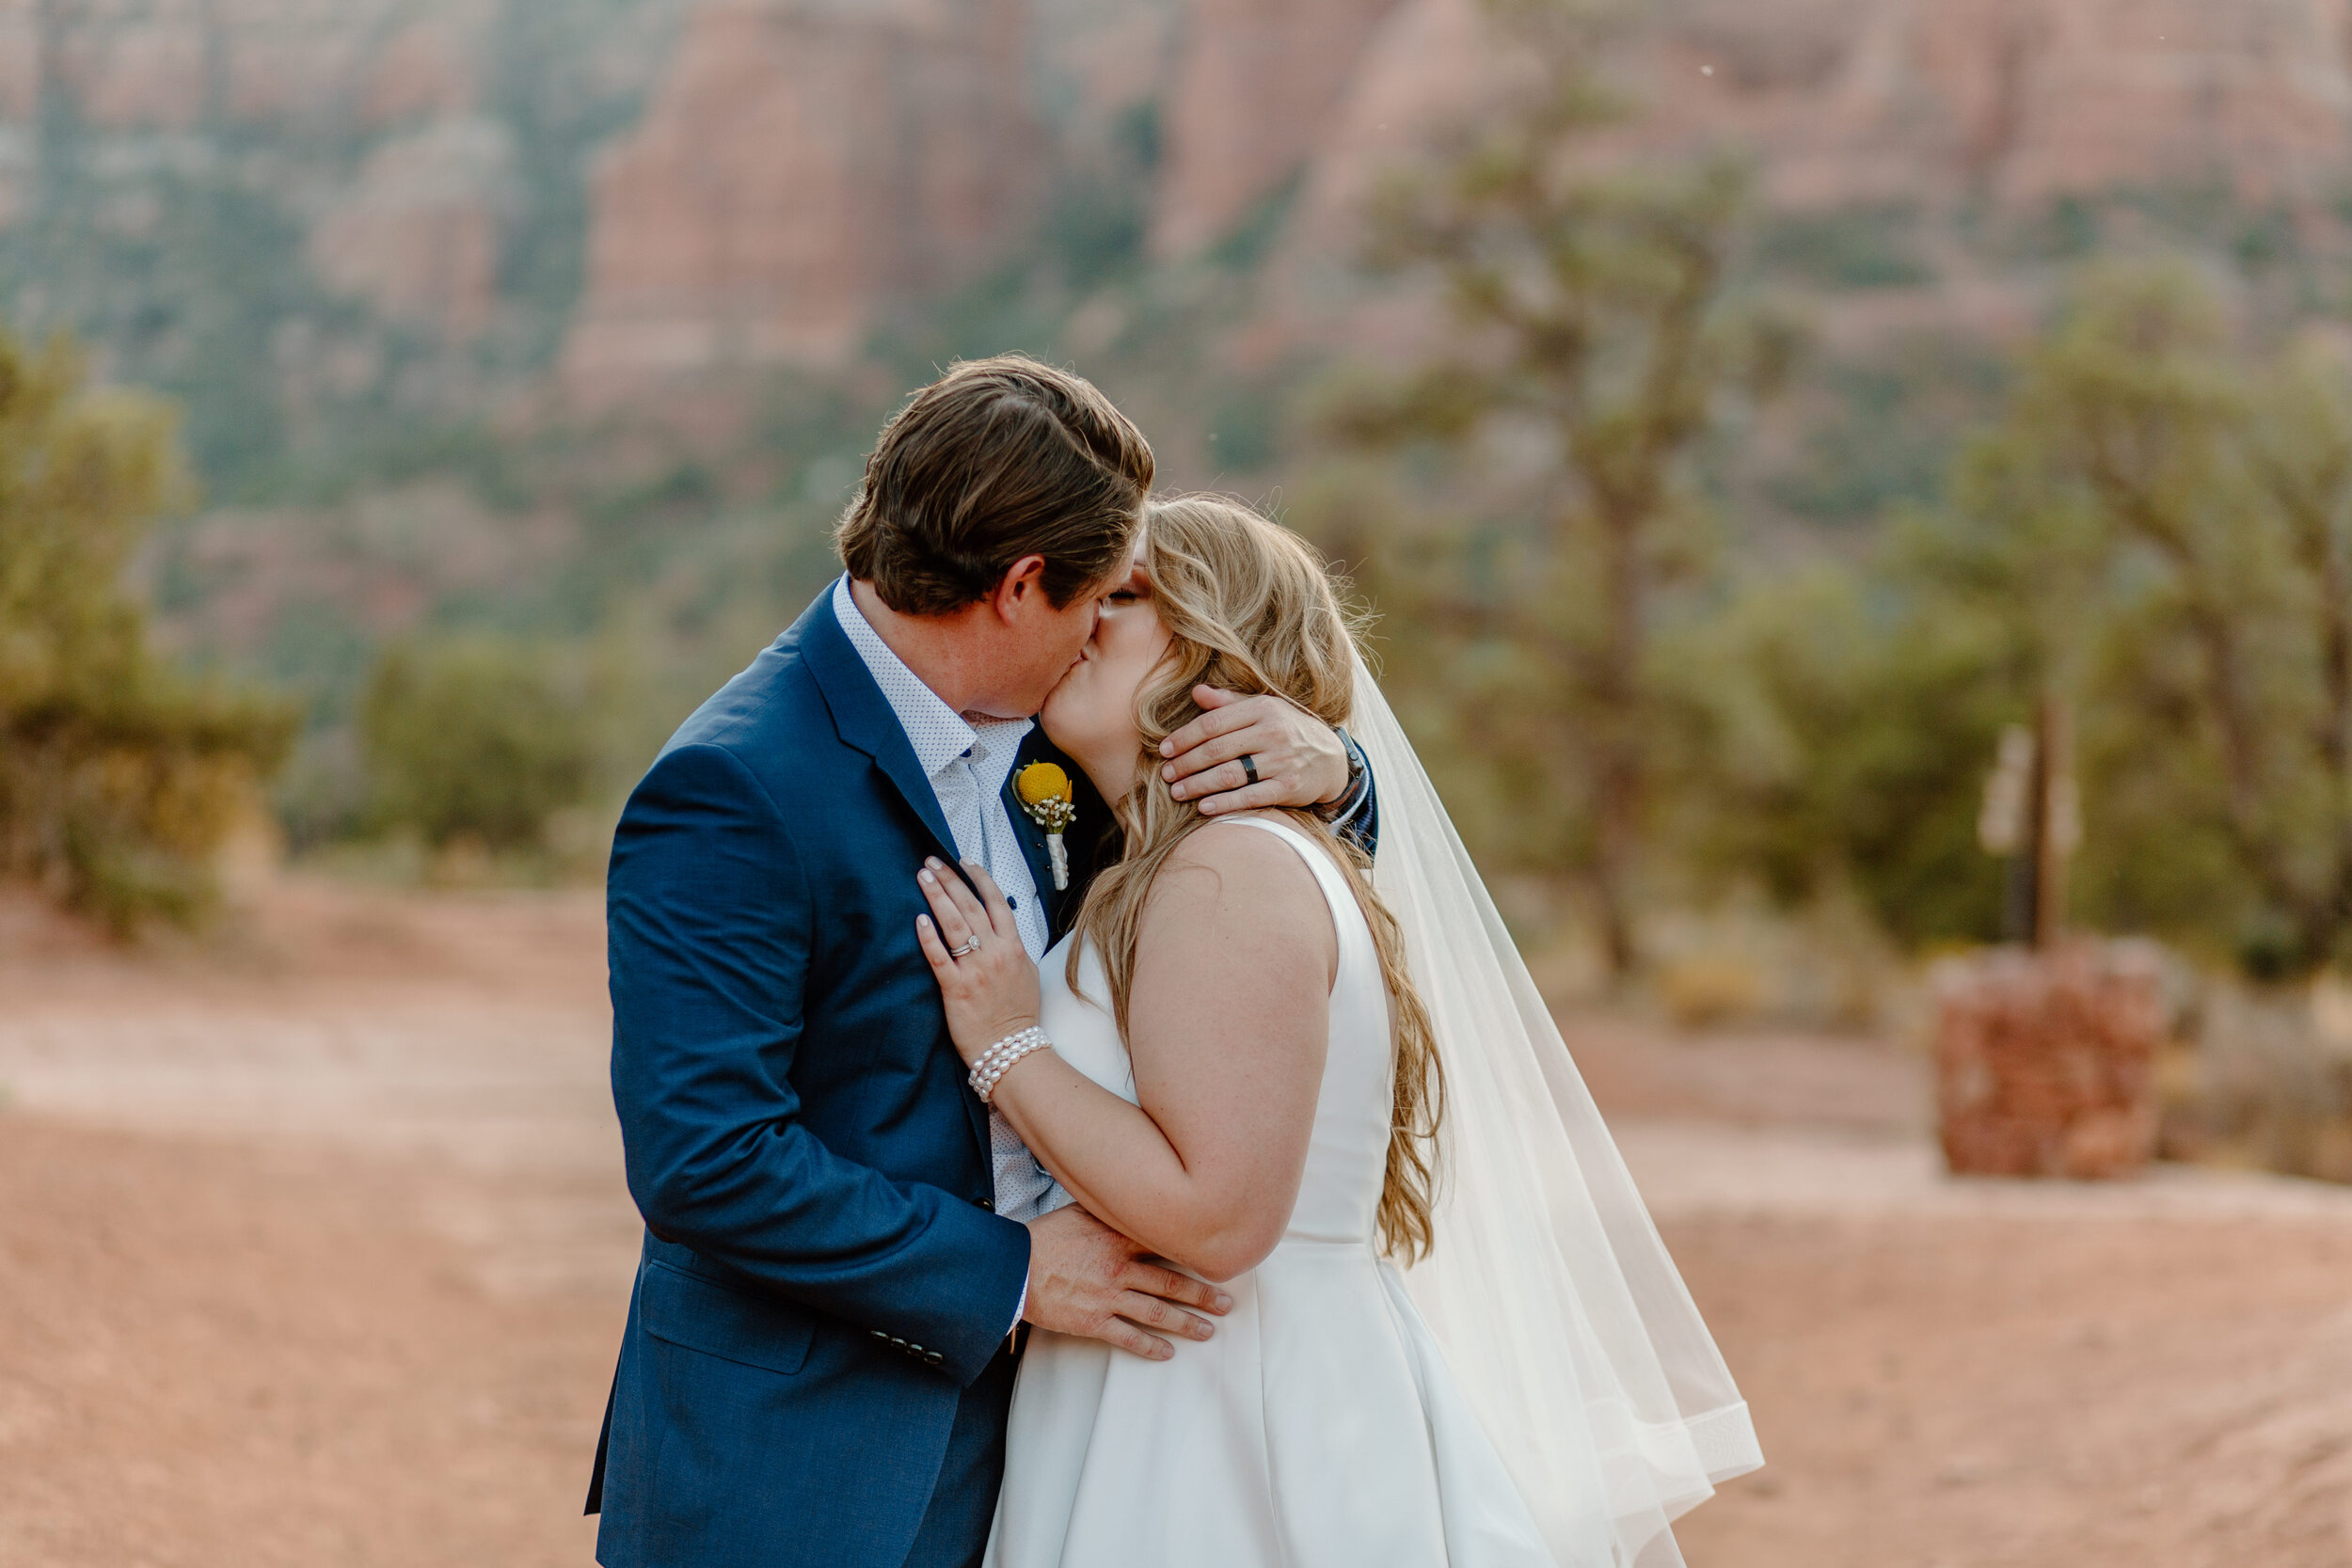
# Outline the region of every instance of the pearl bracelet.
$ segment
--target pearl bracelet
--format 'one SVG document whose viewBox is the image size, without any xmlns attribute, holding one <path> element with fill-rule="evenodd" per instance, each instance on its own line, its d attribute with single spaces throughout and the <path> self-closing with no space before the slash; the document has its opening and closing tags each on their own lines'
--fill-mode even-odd
<svg viewBox="0 0 2352 1568">
<path fill-rule="evenodd" d="M 990 1102 L 995 1086 L 1014 1064 L 1038 1051 L 1051 1048 L 1052 1042 L 1041 1028 L 1029 1027 L 993 1044 L 971 1068 L 968 1082 L 984 1105 Z"/>
<path fill-rule="evenodd" d="M 969 1081 L 976 1094 L 986 1103 L 990 1101 L 995 1085 L 1016 1062 L 1038 1050 L 1050 1047 L 1051 1041 L 1041 1028 L 1030 1027 L 996 1042 L 988 1049 L 971 1069 Z"/>
<path fill-rule="evenodd" d="M 1043 1037 L 1043 1031 L 1039 1026 L 1030 1026 L 996 1041 L 984 1051 L 973 1065 L 972 1071 L 975 1078 L 986 1075 L 997 1062 L 1013 1051 L 1027 1045 L 1033 1040 Z"/>
</svg>

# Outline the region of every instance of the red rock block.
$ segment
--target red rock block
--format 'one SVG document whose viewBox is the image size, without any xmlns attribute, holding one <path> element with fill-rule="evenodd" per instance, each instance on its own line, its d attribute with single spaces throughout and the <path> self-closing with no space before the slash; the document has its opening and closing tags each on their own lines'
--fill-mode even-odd
<svg viewBox="0 0 2352 1568">
<path fill-rule="evenodd" d="M 1948 1168 L 1956 1174 L 2105 1179 L 2137 1175 L 2153 1156 L 2157 1126 L 2156 1053 L 2168 1032 L 2162 974 L 2153 956 L 2132 944 L 2081 942 L 2044 955 L 2008 948 L 1947 966 L 1937 978 L 1935 1052 L 1941 1139 Z"/>
<path fill-rule="evenodd" d="M 1151 248 L 1162 257 L 1189 256 L 1228 236 L 1326 144 L 1345 96 L 1358 79 L 1363 48 L 1400 0 L 1188 0 L 1168 102 L 1168 159 L 1152 216 Z"/>
<path fill-rule="evenodd" d="M 638 125 L 601 154 L 594 173 L 585 292 L 564 350 L 563 375 L 571 396 L 593 408 L 640 396 L 682 376 L 770 367 L 846 363 L 889 308 L 976 277 L 1027 234 L 1044 196 L 1048 151 L 1025 86 L 1029 35 L 1021 0 L 707 0 L 694 7 Z"/>
</svg>

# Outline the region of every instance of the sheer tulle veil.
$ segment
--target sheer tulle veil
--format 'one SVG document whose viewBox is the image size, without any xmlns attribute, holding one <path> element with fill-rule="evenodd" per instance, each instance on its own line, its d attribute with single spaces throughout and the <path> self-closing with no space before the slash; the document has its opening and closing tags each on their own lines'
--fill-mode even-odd
<svg viewBox="0 0 2352 1568">
<path fill-rule="evenodd" d="M 1403 927 L 1410 970 L 1434 1019 L 1446 1085 L 1433 1250 L 1404 1280 L 1563 1568 L 1676 1568 L 1683 1562 L 1668 1525 L 1726 1480 L 1763 1464 L 1745 1403 L 1647 1213 L 1628 1169 L 1451 820 L 1370 671 L 1359 658 L 1351 726 L 1377 778 L 1380 835 L 1375 883 Z"/>
</svg>

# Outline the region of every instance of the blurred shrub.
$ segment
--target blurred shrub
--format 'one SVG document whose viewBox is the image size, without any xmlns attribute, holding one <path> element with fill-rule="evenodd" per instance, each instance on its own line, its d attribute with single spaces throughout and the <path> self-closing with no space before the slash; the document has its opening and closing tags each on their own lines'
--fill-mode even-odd
<svg viewBox="0 0 2352 1568">
<path fill-rule="evenodd" d="M 1253 270 L 1263 261 L 1282 233 L 1303 186 L 1303 172 L 1295 172 L 1254 204 L 1225 236 L 1208 249 L 1208 259 L 1226 269 L 1246 273 Z"/>
<path fill-rule="evenodd" d="M 61 338 L 36 354 L 0 332 L 0 875 L 26 878 L 123 932 L 152 916 L 190 923 L 206 911 L 215 895 L 209 860 L 289 747 L 294 720 L 278 704 L 183 679 L 149 651 L 142 613 L 119 586 L 126 560 L 154 516 L 186 495 L 168 406 L 141 395 L 86 391 L 81 355 Z"/>
<path fill-rule="evenodd" d="M 1951 517 L 1929 560 L 1957 610 L 2004 616 L 2037 683 L 2072 697 L 2080 714 L 2088 835 L 2077 879 L 2085 911 L 2110 923 L 2182 936 L 2266 979 L 2302 974 L 2344 957 L 2352 927 L 2352 371 L 2330 340 L 2302 337 L 2273 348 L 2242 340 L 2208 283 L 2184 265 L 2140 265 L 2090 271 L 2069 316 L 2027 359 L 2009 418 L 1971 451 L 1955 479 Z"/>
<path fill-rule="evenodd" d="M 1919 244 L 1920 212 L 1914 206 L 1866 206 L 1825 213 L 1777 214 L 1764 226 L 1756 243 L 1756 260 L 1764 268 L 1827 289 L 1861 289 L 1915 286 L 1934 281 Z"/>
<path fill-rule="evenodd" d="M 1745 955 L 1706 951 L 1661 960 L 1653 979 L 1658 996 L 1675 1024 L 1685 1029 L 1699 1029 L 1755 1017 L 1763 1010 L 1771 989 L 1770 979 L 1759 963 Z"/>
<path fill-rule="evenodd" d="M 2010 367 L 1978 341 L 1955 336 L 1912 341 L 1858 359 L 1822 361 L 1804 380 L 1795 399 L 1812 421 L 1792 457 L 1780 459 L 1762 480 L 1764 493 L 1774 504 L 1809 521 L 1861 531 L 1882 523 L 1898 505 L 1931 506 L 1941 499 L 1956 450 L 1969 433 L 1998 418 Z"/>
<path fill-rule="evenodd" d="M 541 849 L 550 817 L 588 797 L 597 754 L 587 696 L 564 681 L 550 655 L 530 645 L 488 636 L 393 646 L 379 658 L 367 686 L 358 717 L 362 754 L 371 784 L 371 816 L 379 829 L 411 828 L 437 850 L 469 841 L 492 852 Z"/>
<path fill-rule="evenodd" d="M 1784 905 L 1801 905 L 1851 890 L 1888 933 L 1913 947 L 1950 939 L 1993 940 L 2000 936 L 2001 864 L 1979 849 L 1976 831 L 1983 780 L 2003 725 L 2030 705 L 2030 689 L 2014 628 L 1996 611 L 1955 602 L 1939 578 L 1919 572 L 1903 531 L 1860 569 L 1833 565 L 1749 579 L 1724 611 L 1670 645 L 1674 680 L 1694 717 L 1675 757 L 1675 840 L 1697 869 L 1729 879 L 1755 878 Z"/>
<path fill-rule="evenodd" d="M 2184 1157 L 2242 1161 L 2283 1173 L 2352 1183 L 2352 1052 L 2314 1016 L 2328 987 L 2252 987 L 2216 982 L 2201 999 L 2197 1050 L 2169 1087 L 2166 1132 L 2169 1151 Z"/>
<path fill-rule="evenodd" d="M 1263 386 L 1242 385 L 1225 388 L 1209 409 L 1209 440 L 1214 444 L 1213 462 L 1221 474 L 1263 472 L 1279 454 L 1279 399 Z"/>
<path fill-rule="evenodd" d="M 1867 559 L 1753 582 L 1711 629 L 1674 647 L 1704 720 L 1687 764 L 1683 839 L 1714 865 L 1745 869 L 1788 898 L 1836 882 L 1858 888 L 1890 929 L 1913 942 L 1996 934 L 1995 863 L 1976 848 L 1974 822 L 2001 725 L 2025 721 L 2043 691 L 2065 695 L 2077 712 L 2087 836 L 2074 871 L 2075 908 L 2094 925 L 2164 935 L 2267 982 L 2307 975 L 2352 949 L 2352 366 L 2323 338 L 2268 347 L 2241 341 L 2205 282 L 2183 266 L 2137 264 L 2086 272 L 2068 313 L 2024 358 L 2008 411 L 1963 454 L 1940 506 L 1903 518 Z"/>
<path fill-rule="evenodd" d="M 1936 502 L 1898 515 L 1868 549 L 1805 563 L 1753 562 L 1737 573 L 1703 570 L 1678 452 L 1638 404 L 1560 398 L 1602 427 L 1549 441 L 1535 417 L 1509 424 L 1493 411 L 1514 387 L 1474 365 L 1443 367 L 1397 409 L 1404 433 L 1484 432 L 1485 475 L 1447 467 L 1456 514 L 1372 495 L 1361 480 L 1300 492 L 1302 518 L 1391 610 L 1391 676 L 1479 851 L 1527 867 L 1598 868 L 1606 900 L 1629 909 L 1632 842 L 1650 851 L 1645 896 L 1749 881 L 1790 907 L 1852 897 L 1909 947 L 1999 936 L 2003 866 L 1978 845 L 1977 823 L 2000 733 L 2055 692 L 2075 710 L 2087 837 L 2074 868 L 2074 909 L 2089 925 L 2163 937 L 2273 984 L 2352 959 L 2352 356 L 2325 336 L 2265 343 L 2242 337 L 2199 274 L 2176 265 L 2092 268 L 2046 338 L 2023 355 L 2002 414 L 1966 447 Z M 1652 509 L 1619 515 L 1630 548 L 1608 549 L 1610 487 L 1638 473 Z M 1694 418 L 1710 394 L 1700 377 L 1675 404 Z M 1549 515 L 1511 499 L 1557 483 Z M 1631 454 L 1613 454 L 1608 440 L 1646 432 Z"/>
</svg>

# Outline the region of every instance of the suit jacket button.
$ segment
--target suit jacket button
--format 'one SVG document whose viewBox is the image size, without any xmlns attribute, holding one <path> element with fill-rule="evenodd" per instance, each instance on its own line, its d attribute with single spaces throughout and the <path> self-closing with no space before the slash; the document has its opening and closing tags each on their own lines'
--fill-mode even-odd
<svg viewBox="0 0 2352 1568">
<path fill-rule="evenodd" d="M 878 1340 L 886 1342 L 890 1338 L 885 1331 L 879 1329 L 869 1330 L 870 1336 Z"/>
<path fill-rule="evenodd" d="M 924 1358 L 927 1364 L 936 1368 L 944 1363 L 944 1354 L 934 1350 L 926 1354 Z"/>
</svg>

